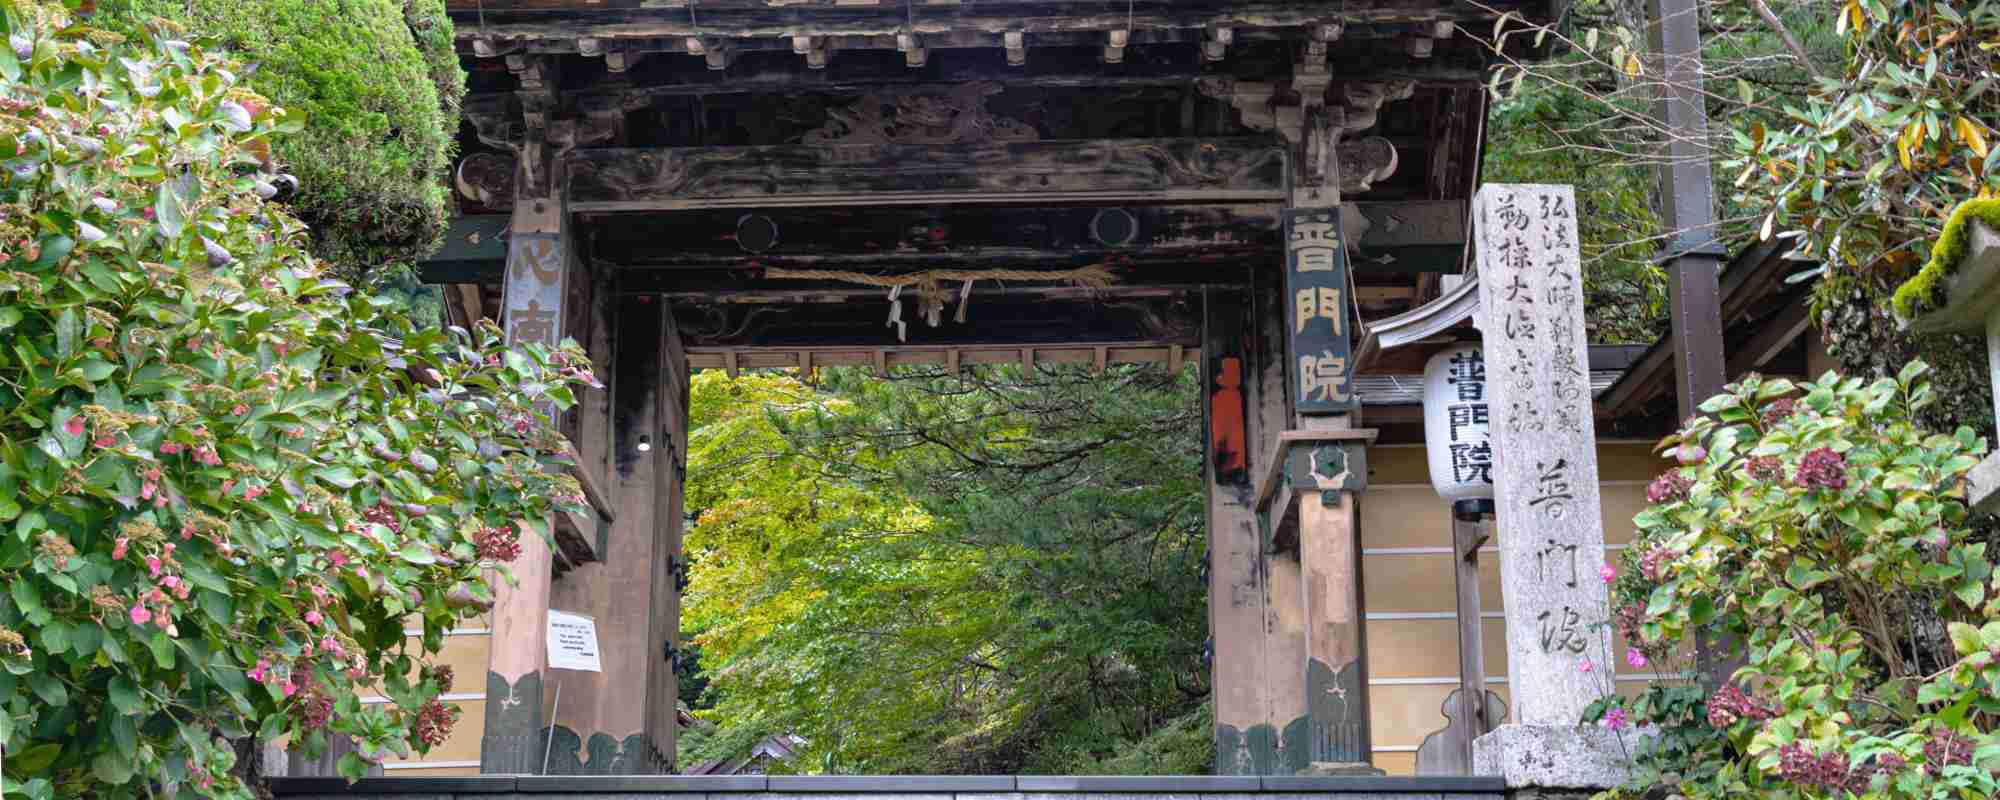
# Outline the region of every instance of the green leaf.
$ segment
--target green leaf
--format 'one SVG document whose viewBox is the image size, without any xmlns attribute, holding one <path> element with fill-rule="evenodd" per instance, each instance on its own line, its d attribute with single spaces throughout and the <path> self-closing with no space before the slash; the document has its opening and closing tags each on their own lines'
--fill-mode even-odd
<svg viewBox="0 0 2000 800">
<path fill-rule="evenodd" d="M 1663 585 L 1653 589 L 1645 612 L 1647 617 L 1656 617 L 1664 614 L 1674 606 L 1675 596 L 1671 585 Z"/>
<path fill-rule="evenodd" d="M 117 755 L 129 762 L 137 756 L 137 728 L 133 716 L 119 715 L 111 718 L 109 724 Z"/>
<path fill-rule="evenodd" d="M 34 774 L 45 771 L 54 763 L 61 753 L 60 745 L 50 743 L 32 746 L 18 754 L 8 756 L 7 765 L 16 774 Z"/>
<path fill-rule="evenodd" d="M 121 756 L 114 751 L 106 750 L 98 754 L 91 762 L 91 772 L 98 780 L 111 785 L 122 785 L 130 781 L 134 777 L 132 759 Z"/>
<path fill-rule="evenodd" d="M 94 358 L 84 362 L 81 366 L 84 378 L 89 381 L 94 382 L 101 381 L 109 377 L 117 371 L 117 367 L 109 362 Z"/>
<path fill-rule="evenodd" d="M 179 239 L 184 228 L 185 213 L 179 197 L 174 190 L 178 181 L 163 181 L 158 186 L 155 193 L 155 221 L 163 235 L 170 240 Z"/>
<path fill-rule="evenodd" d="M 1953 622 L 1948 625 L 1948 630 L 1951 640 L 1958 655 L 1963 656 L 1985 649 L 1985 645 L 1978 628 L 1964 622 Z"/>
<path fill-rule="evenodd" d="M 102 641 L 102 649 L 107 659 L 114 664 L 129 663 L 130 658 L 124 647 L 119 634 L 114 632 L 107 632 Z"/>
<path fill-rule="evenodd" d="M 43 672 L 37 672 L 28 676 L 29 685 L 36 695 L 49 705 L 53 707 L 61 707 L 67 705 L 68 697 L 67 689 L 60 679 L 51 674 Z"/>
<path fill-rule="evenodd" d="M 336 770 L 339 775 L 350 780 L 358 780 L 367 776 L 371 766 L 358 752 L 349 752 L 342 755 L 336 765 Z"/>
<path fill-rule="evenodd" d="M 1690 602 L 1690 623 L 1696 626 L 1706 625 L 1715 618 L 1716 611 L 1713 601 L 1705 596 L 1697 596 Z"/>
<path fill-rule="evenodd" d="M 10 582 L 10 594 L 17 609 L 25 615 L 32 615 L 36 612 L 44 610 L 39 593 L 32 582 L 28 580 L 15 580 Z"/>
<path fill-rule="evenodd" d="M 68 651 L 70 643 L 70 629 L 68 625 L 57 621 L 53 621 L 41 627 L 39 637 L 47 654 L 52 655 L 58 655 Z"/>
<path fill-rule="evenodd" d="M 400 550 L 400 555 L 405 562 L 420 565 L 430 565 L 436 563 L 435 555 L 429 547 L 419 542 L 409 541 L 403 544 Z"/>
<path fill-rule="evenodd" d="M 113 676 L 108 688 L 108 695 L 113 707 L 121 714 L 137 714 L 141 709 L 141 697 L 137 686 L 130 678 L 123 674 Z"/>
<path fill-rule="evenodd" d="M 1795 562 L 1786 570 L 1786 582 L 1794 588 L 1803 592 L 1826 581 L 1831 577 L 1829 573 L 1811 568 L 1804 562 Z"/>
<path fill-rule="evenodd" d="M 349 489 L 358 484 L 359 480 L 350 468 L 342 466 L 319 470 L 317 477 L 344 490 Z"/>
<path fill-rule="evenodd" d="M 172 641 L 164 631 L 157 631 L 147 640 L 147 644 L 154 658 L 155 664 L 162 669 L 170 669 L 174 666 L 175 658 Z"/>
</svg>

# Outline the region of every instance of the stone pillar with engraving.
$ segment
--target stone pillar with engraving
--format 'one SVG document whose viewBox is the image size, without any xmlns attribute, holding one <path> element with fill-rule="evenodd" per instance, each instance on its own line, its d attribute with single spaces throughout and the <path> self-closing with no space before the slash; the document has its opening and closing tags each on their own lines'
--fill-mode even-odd
<svg viewBox="0 0 2000 800">
<path fill-rule="evenodd" d="M 1481 298 L 1476 322 L 1484 337 L 1494 491 L 1513 721 L 1475 740 L 1475 773 L 1504 776 L 1511 788 L 1590 789 L 1619 785 L 1624 778 L 1627 752 L 1610 730 L 1578 724 L 1586 705 L 1614 690 L 1607 591 L 1598 574 L 1605 561 L 1575 202 L 1570 186 L 1488 184 L 1474 198 L 1475 239 Z"/>
</svg>

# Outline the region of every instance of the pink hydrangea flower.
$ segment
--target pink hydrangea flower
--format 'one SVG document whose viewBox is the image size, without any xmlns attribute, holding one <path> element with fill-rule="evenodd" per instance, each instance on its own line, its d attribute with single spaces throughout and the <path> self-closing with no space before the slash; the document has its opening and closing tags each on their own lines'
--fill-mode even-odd
<svg viewBox="0 0 2000 800">
<path fill-rule="evenodd" d="M 1647 666 L 1649 661 L 1645 654 L 1641 651 L 1635 648 L 1629 648 L 1627 655 L 1627 663 L 1634 668 L 1642 668 Z"/>
<path fill-rule="evenodd" d="M 116 441 L 115 438 L 109 435 L 103 435 L 94 440 L 93 444 L 100 448 L 109 448 L 115 445 Z"/>
<path fill-rule="evenodd" d="M 160 582 L 162 586 L 169 590 L 175 590 L 181 583 L 181 579 L 173 575 L 167 575 L 161 578 Z"/>
<path fill-rule="evenodd" d="M 329 553 L 329 558 L 332 564 L 336 567 L 345 566 L 348 561 L 347 556 L 341 551 L 336 550 Z"/>
<path fill-rule="evenodd" d="M 180 444 L 171 441 L 163 442 L 159 447 L 159 451 L 163 454 L 174 454 L 179 452 L 183 448 Z"/>
<path fill-rule="evenodd" d="M 1618 574 L 1616 567 L 1607 563 L 1599 569 L 1599 576 L 1602 581 L 1607 584 L 1614 582 Z"/>
<path fill-rule="evenodd" d="M 152 617 L 151 611 L 142 605 L 135 604 L 130 610 L 129 617 L 132 624 L 136 626 L 143 625 L 150 621 Z"/>
<path fill-rule="evenodd" d="M 129 537 L 120 537 L 116 540 L 112 554 L 114 560 L 122 560 L 127 554 L 129 543 Z"/>
<path fill-rule="evenodd" d="M 267 659 L 260 659 L 253 669 L 249 670 L 245 675 L 251 680 L 255 682 L 262 683 L 265 679 L 269 663 Z"/>
<path fill-rule="evenodd" d="M 85 424 L 83 418 L 79 416 L 74 416 L 65 422 L 64 429 L 70 436 L 81 436 L 85 430 Z"/>
<path fill-rule="evenodd" d="M 304 616 L 304 620 L 311 625 L 317 625 L 321 623 L 322 617 L 320 613 L 316 610 L 309 610 Z"/>
<path fill-rule="evenodd" d="M 147 564 L 151 577 L 157 578 L 161 574 L 162 566 L 160 559 L 155 556 L 147 556 L 144 561 Z"/>
</svg>

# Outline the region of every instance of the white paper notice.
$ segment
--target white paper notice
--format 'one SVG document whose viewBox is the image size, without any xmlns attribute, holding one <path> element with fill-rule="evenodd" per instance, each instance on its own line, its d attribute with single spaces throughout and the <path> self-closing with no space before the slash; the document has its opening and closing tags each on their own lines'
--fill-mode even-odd
<svg viewBox="0 0 2000 800">
<path fill-rule="evenodd" d="M 598 642 L 593 618 L 586 615 L 550 610 L 548 614 L 547 632 L 548 668 L 580 671 L 601 672 Z"/>
</svg>

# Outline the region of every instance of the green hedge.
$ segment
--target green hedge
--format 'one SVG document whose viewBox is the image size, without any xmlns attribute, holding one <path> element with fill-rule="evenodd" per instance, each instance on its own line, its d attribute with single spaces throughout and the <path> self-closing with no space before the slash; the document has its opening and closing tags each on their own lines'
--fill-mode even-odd
<svg viewBox="0 0 2000 800">
<path fill-rule="evenodd" d="M 129 31 L 156 15 L 182 24 L 190 36 L 232 51 L 255 68 L 248 81 L 256 91 L 288 109 L 306 113 L 306 129 L 277 140 L 277 156 L 302 184 L 290 205 L 313 229 L 315 251 L 350 273 L 360 273 L 384 263 L 416 260 L 436 249 L 449 219 L 448 177 L 464 91 L 464 76 L 452 47 L 452 27 L 439 0 L 103 0 L 94 21 Z"/>
</svg>

